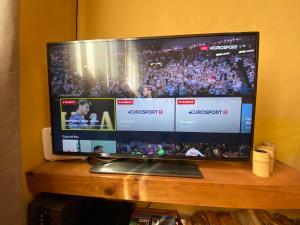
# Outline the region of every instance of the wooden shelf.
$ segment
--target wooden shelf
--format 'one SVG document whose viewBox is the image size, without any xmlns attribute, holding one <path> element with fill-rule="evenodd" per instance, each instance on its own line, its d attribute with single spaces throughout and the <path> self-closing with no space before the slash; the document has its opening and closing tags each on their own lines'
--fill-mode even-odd
<svg viewBox="0 0 300 225">
<path fill-rule="evenodd" d="M 300 209 L 300 173 L 294 169 L 277 161 L 274 175 L 269 178 L 262 178 L 255 176 L 251 173 L 251 164 L 247 162 L 228 162 L 202 161 L 198 164 L 204 176 L 204 179 L 132 175 L 98 174 L 93 174 L 89 172 L 91 166 L 84 161 L 68 161 L 63 162 L 47 162 L 26 173 L 29 189 L 34 193 L 45 192 L 107 198 L 154 202 L 189 205 L 235 208 L 254 208 L 277 209 Z"/>
</svg>

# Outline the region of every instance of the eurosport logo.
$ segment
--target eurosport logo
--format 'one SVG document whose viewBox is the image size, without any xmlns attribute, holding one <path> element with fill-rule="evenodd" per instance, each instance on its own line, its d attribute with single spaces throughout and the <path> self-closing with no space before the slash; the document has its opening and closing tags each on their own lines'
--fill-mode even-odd
<svg viewBox="0 0 300 225">
<path fill-rule="evenodd" d="M 220 45 L 218 46 L 212 46 L 211 45 L 210 50 L 234 50 L 238 49 L 238 45 Z"/>
<path fill-rule="evenodd" d="M 164 113 L 162 109 L 157 109 L 149 110 L 143 109 L 141 110 L 130 110 L 129 109 L 128 114 L 135 115 L 160 115 L 164 114 Z"/>
<path fill-rule="evenodd" d="M 189 114 L 198 115 L 226 115 L 228 114 L 228 110 L 226 109 L 222 110 L 192 110 L 188 112 Z"/>
</svg>

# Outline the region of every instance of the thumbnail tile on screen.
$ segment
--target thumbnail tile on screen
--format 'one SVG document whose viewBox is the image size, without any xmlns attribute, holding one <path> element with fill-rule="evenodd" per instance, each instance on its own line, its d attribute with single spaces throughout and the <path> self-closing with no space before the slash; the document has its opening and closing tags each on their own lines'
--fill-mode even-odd
<svg viewBox="0 0 300 225">
<path fill-rule="evenodd" d="M 133 98 L 129 99 L 116 99 L 117 123 L 117 130 L 122 131 L 174 131 L 175 103 L 175 98 Z"/>
<path fill-rule="evenodd" d="M 77 99 L 61 98 L 61 125 L 63 130 L 86 130 L 109 131 L 115 131 L 115 101 L 113 98 L 109 99 L 103 98 L 81 98 Z"/>
<path fill-rule="evenodd" d="M 160 156 L 173 155 L 174 151 L 174 144 L 170 143 L 162 142 L 159 143 L 135 141 L 132 141 L 128 142 L 122 142 L 118 143 L 117 148 L 117 152 L 120 154 L 135 155 L 156 156 Z"/>
<path fill-rule="evenodd" d="M 251 104 L 242 104 L 242 110 L 241 127 L 241 133 L 251 133 L 252 123 L 252 114 L 253 108 L 252 110 L 253 105 Z"/>
<path fill-rule="evenodd" d="M 239 97 L 208 97 L 204 98 L 176 98 L 176 131 L 185 132 L 204 132 L 227 133 L 239 133 L 240 131 L 241 98 Z"/>
<path fill-rule="evenodd" d="M 115 154 L 116 152 L 116 141 L 106 140 L 80 140 L 80 150 L 81 152 L 90 153 L 108 153 Z"/>
<path fill-rule="evenodd" d="M 248 158 L 250 154 L 250 146 L 248 145 L 235 145 L 231 144 L 211 143 L 180 143 L 176 144 L 176 156 L 196 157 L 210 159 L 225 159 L 244 158 Z"/>
<path fill-rule="evenodd" d="M 63 151 L 66 152 L 77 152 L 81 151 L 79 149 L 79 141 L 77 140 L 68 139 L 64 139 L 62 140 L 63 146 Z"/>
</svg>

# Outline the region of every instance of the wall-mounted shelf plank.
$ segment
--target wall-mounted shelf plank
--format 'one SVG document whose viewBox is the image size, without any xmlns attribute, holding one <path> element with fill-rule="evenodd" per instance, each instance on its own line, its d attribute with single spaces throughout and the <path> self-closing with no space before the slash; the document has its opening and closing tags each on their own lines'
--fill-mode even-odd
<svg viewBox="0 0 300 225">
<path fill-rule="evenodd" d="M 232 162 L 202 161 L 198 163 L 200 169 L 204 176 L 204 179 L 151 176 L 107 174 L 93 174 L 89 172 L 90 165 L 84 161 L 66 161 L 62 162 L 47 162 L 35 168 L 31 171 L 27 173 L 27 180 L 29 188 L 33 192 L 45 192 L 119 199 L 177 204 L 235 208 L 254 208 L 277 209 L 300 209 L 300 172 L 284 164 L 277 162 L 274 175 L 269 178 L 261 178 L 252 174 L 251 169 L 251 163 L 247 162 Z"/>
</svg>

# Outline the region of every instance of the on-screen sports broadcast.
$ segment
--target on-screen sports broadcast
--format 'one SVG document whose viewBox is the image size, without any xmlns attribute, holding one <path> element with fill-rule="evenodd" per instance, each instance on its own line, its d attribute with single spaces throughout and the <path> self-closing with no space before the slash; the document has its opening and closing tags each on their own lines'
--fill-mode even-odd
<svg viewBox="0 0 300 225">
<path fill-rule="evenodd" d="M 238 33 L 157 37 L 142 38 L 98 40 L 55 43 L 48 43 L 48 64 L 54 154 L 107 155 L 118 157 L 133 157 L 230 160 L 249 160 L 252 146 L 258 59 L 258 32 Z"/>
</svg>

